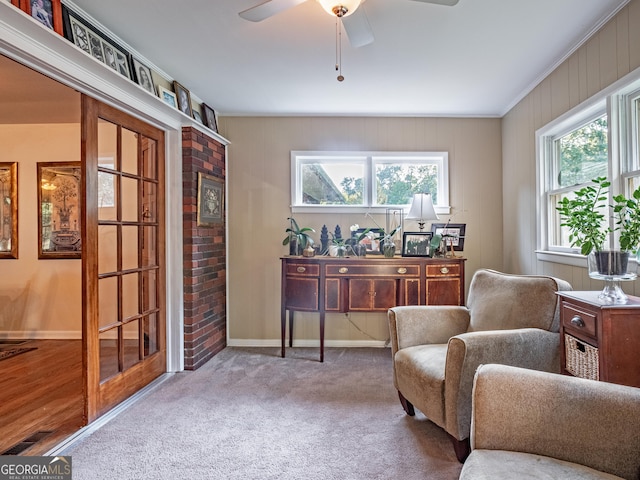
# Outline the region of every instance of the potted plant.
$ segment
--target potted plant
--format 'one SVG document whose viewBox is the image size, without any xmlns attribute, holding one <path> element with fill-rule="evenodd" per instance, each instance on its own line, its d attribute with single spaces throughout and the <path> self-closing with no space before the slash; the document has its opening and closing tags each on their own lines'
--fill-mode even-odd
<svg viewBox="0 0 640 480">
<path fill-rule="evenodd" d="M 294 217 L 289 217 L 290 227 L 285 230 L 288 235 L 282 240 L 282 245 L 289 245 L 290 249 L 290 255 L 301 255 L 303 250 L 308 244 L 312 246 L 314 242 L 308 233 L 316 231 L 313 228 L 307 227 L 300 228 Z"/>
<path fill-rule="evenodd" d="M 364 229 L 361 233 L 357 233 L 360 228 L 358 224 L 350 225 L 351 237 L 347 242 L 349 245 L 355 256 L 366 256 L 366 247 L 360 243 L 365 237 L 367 237 L 371 229 L 369 228 Z"/>
<path fill-rule="evenodd" d="M 580 252 L 588 257 L 590 265 L 594 265 L 599 275 L 612 276 L 624 275 L 627 270 L 629 252 L 636 252 L 640 243 L 640 189 L 636 190 L 629 200 L 622 194 L 614 197 L 614 205 L 607 205 L 609 182 L 604 176 L 592 180 L 593 184 L 576 191 L 573 198 L 564 197 L 558 204 L 557 209 L 562 219 L 561 226 L 569 227 L 569 240 L 571 245 L 580 248 Z M 605 250 L 604 246 L 609 234 L 619 230 L 620 251 Z M 616 221 L 613 230 L 609 225 L 609 217 L 604 213 L 610 208 Z"/>
</svg>

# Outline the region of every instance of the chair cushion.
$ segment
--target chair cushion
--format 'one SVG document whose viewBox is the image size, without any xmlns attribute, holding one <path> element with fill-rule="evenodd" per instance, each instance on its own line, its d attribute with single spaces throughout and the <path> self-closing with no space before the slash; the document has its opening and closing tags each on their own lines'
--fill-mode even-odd
<svg viewBox="0 0 640 480">
<path fill-rule="evenodd" d="M 434 423 L 444 428 L 445 421 L 444 410 L 444 389 L 445 363 L 447 351 L 447 344 L 431 344 L 408 347 L 398 351 L 395 355 L 395 369 L 398 388 L 402 395 Z"/>
<path fill-rule="evenodd" d="M 528 328 L 538 328 L 550 331 L 556 331 L 555 318 L 558 301 L 556 293 L 559 289 L 557 281 L 551 277 L 528 275 L 511 275 L 489 270 L 480 270 L 475 273 L 470 286 L 467 304 L 470 312 L 471 321 L 468 331 L 477 331 Z"/>
<path fill-rule="evenodd" d="M 620 477 L 595 470 L 585 466 L 543 456 L 519 452 L 511 452 L 500 450 L 474 450 L 464 463 L 459 480 L 497 480 L 504 479 L 511 480 L 515 479 L 574 480 L 620 480 Z"/>
</svg>

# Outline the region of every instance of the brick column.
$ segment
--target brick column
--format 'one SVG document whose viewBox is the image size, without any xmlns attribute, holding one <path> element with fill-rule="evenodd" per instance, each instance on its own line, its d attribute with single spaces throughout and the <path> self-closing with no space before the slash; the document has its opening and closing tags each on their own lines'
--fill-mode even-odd
<svg viewBox="0 0 640 480">
<path fill-rule="evenodd" d="M 198 171 L 225 180 L 225 146 L 195 128 L 185 127 L 182 131 L 183 186 L 184 288 L 184 326 L 185 370 L 196 370 L 226 346 L 226 255 L 224 214 L 222 223 L 211 226 L 197 226 Z"/>
</svg>

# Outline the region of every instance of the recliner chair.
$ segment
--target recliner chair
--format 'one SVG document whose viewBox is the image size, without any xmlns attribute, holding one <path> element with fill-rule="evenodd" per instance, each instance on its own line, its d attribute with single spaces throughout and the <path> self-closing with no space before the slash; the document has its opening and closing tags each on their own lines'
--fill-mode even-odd
<svg viewBox="0 0 640 480">
<path fill-rule="evenodd" d="M 556 292 L 572 288 L 568 282 L 547 276 L 513 275 L 485 269 L 476 272 L 471 282 L 466 306 L 405 306 L 391 308 L 388 313 L 393 360 L 393 380 L 403 407 L 409 416 L 415 414 L 414 405 L 430 420 L 445 430 L 451 436 L 458 460 L 464 461 L 470 450 L 471 397 L 474 374 L 480 364 L 495 363 L 551 372 L 559 372 L 559 304 Z"/>
</svg>

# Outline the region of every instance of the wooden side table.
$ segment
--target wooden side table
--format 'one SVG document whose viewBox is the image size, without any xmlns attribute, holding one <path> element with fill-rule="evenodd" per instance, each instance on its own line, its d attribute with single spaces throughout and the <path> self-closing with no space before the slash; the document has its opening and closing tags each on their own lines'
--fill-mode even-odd
<svg viewBox="0 0 640 480">
<path fill-rule="evenodd" d="M 570 291 L 558 293 L 561 303 L 560 351 L 562 373 L 575 376 L 631 386 L 640 387 L 640 298 L 629 296 L 627 304 L 607 304 L 598 299 L 600 291 Z"/>
</svg>

